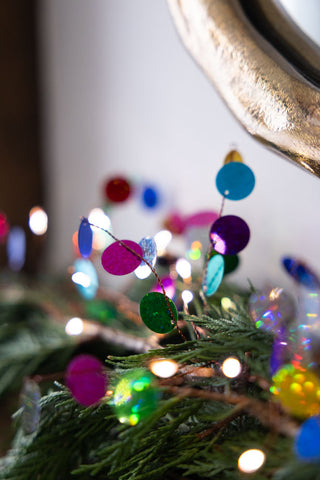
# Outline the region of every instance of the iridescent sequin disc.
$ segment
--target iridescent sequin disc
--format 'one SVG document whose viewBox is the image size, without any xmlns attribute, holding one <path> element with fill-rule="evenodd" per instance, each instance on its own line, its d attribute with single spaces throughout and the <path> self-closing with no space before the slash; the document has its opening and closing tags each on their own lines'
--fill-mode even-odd
<svg viewBox="0 0 320 480">
<path fill-rule="evenodd" d="M 116 386 L 114 391 L 113 404 L 118 419 L 121 423 L 135 425 L 142 419 L 148 416 L 156 409 L 157 403 L 160 393 L 155 381 L 155 377 L 147 370 L 140 368 L 123 375 Z"/>
<path fill-rule="evenodd" d="M 101 257 L 101 262 L 104 269 L 109 273 L 115 275 L 123 275 L 128 274 L 132 272 L 139 266 L 141 262 L 141 258 L 143 254 L 142 248 L 137 243 L 130 240 L 123 240 L 120 242 L 115 242 L 105 249 Z M 129 251 L 126 247 L 130 248 Z"/>
<path fill-rule="evenodd" d="M 153 237 L 144 237 L 139 243 L 143 253 L 143 258 L 148 261 L 147 262 L 153 266 L 154 266 L 156 262 L 157 252 L 157 246 L 155 241 Z M 142 260 L 141 265 L 141 266 L 145 266 L 147 264 L 143 261 Z"/>
<path fill-rule="evenodd" d="M 23 430 L 25 434 L 30 434 L 36 431 L 38 427 L 40 419 L 40 405 L 41 393 L 39 385 L 33 380 L 29 378 L 25 378 L 23 388 L 21 392 L 21 404 L 22 408 L 21 425 Z"/>
<path fill-rule="evenodd" d="M 216 178 L 216 185 L 220 194 L 231 200 L 241 200 L 247 197 L 253 190 L 255 183 L 255 178 L 253 172 L 246 164 L 238 162 L 231 162 L 224 165 L 219 171 Z"/>
<path fill-rule="evenodd" d="M 143 297 L 140 303 L 140 316 L 147 327 L 151 330 L 157 333 L 167 333 L 174 329 L 172 314 L 176 323 L 178 317 L 176 308 L 173 302 L 168 297 L 167 300 L 162 293 L 154 292 L 150 292 Z"/>
<path fill-rule="evenodd" d="M 294 301 L 289 294 L 285 292 L 282 288 L 273 288 L 260 292 L 256 292 L 251 295 L 248 302 L 249 313 L 257 328 L 273 332 L 274 333 L 278 333 L 282 327 L 289 324 L 294 321 L 296 313 L 295 305 Z"/>
<path fill-rule="evenodd" d="M 82 257 L 86 258 L 90 256 L 91 254 L 92 249 L 93 233 L 90 225 L 87 218 L 83 218 L 80 224 L 78 232 L 78 245 L 79 251 Z"/>
<path fill-rule="evenodd" d="M 206 275 L 203 284 L 203 289 L 206 296 L 210 296 L 214 294 L 220 286 L 224 273 L 224 259 L 222 255 L 218 254 L 215 255 L 209 260 L 206 271 Z"/>
<path fill-rule="evenodd" d="M 213 246 L 214 250 L 221 254 L 233 255 L 236 254 L 245 248 L 249 241 L 250 235 L 250 231 L 248 226 L 244 220 L 237 216 L 231 215 L 219 217 L 211 227 L 210 236 L 210 240 Z"/>
</svg>

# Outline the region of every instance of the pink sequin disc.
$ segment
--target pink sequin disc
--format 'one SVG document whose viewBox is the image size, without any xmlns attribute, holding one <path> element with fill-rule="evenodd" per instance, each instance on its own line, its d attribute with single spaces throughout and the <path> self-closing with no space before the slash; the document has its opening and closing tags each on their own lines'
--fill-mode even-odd
<svg viewBox="0 0 320 480">
<path fill-rule="evenodd" d="M 109 273 L 115 275 L 125 275 L 130 273 L 134 271 L 140 264 L 142 260 L 143 252 L 141 248 L 137 243 L 130 240 L 122 240 L 121 243 L 119 241 L 115 242 L 106 248 L 102 254 L 101 258 L 101 262 L 104 269 Z M 130 250 L 126 249 L 127 246 Z"/>
</svg>

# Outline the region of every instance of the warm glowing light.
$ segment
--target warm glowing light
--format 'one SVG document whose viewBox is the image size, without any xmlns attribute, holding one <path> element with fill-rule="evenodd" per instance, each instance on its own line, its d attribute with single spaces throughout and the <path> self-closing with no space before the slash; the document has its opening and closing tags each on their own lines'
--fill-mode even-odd
<svg viewBox="0 0 320 480">
<path fill-rule="evenodd" d="M 110 219 L 104 212 L 101 208 L 95 208 L 90 211 L 88 218 L 89 223 L 96 225 L 96 227 L 91 226 L 93 233 L 93 249 L 99 251 L 103 250 L 113 242 L 113 238 L 101 229 L 107 230 L 112 233 L 112 228 Z M 102 228 L 96 228 L 98 227 Z"/>
<path fill-rule="evenodd" d="M 140 279 L 145 279 L 149 277 L 152 272 L 149 266 L 147 265 L 140 265 L 139 268 L 138 266 L 134 272 L 137 278 Z"/>
<path fill-rule="evenodd" d="M 84 326 L 83 321 L 78 317 L 72 317 L 67 323 L 65 327 L 65 332 L 69 335 L 79 335 L 83 332 Z"/>
<path fill-rule="evenodd" d="M 46 233 L 48 226 L 48 217 L 45 211 L 40 207 L 35 207 L 30 210 L 29 215 L 29 227 L 32 232 L 36 235 L 42 235 Z"/>
<path fill-rule="evenodd" d="M 104 212 L 101 208 L 95 208 L 90 211 L 88 218 L 89 223 L 90 223 L 107 230 L 111 227 L 111 221 L 110 219 Z M 92 230 L 95 231 L 95 227 L 91 226 Z"/>
<path fill-rule="evenodd" d="M 261 450 L 257 449 L 251 449 L 242 453 L 238 460 L 238 466 L 239 470 L 245 473 L 251 473 L 255 472 L 261 468 L 265 461 L 265 454 Z"/>
<path fill-rule="evenodd" d="M 227 297 L 223 297 L 221 300 L 221 305 L 223 309 L 229 312 L 229 311 L 237 309 L 235 304 L 231 299 Z"/>
<path fill-rule="evenodd" d="M 82 272 L 75 272 L 72 276 L 71 278 L 73 282 L 85 288 L 89 287 L 91 283 L 90 277 L 86 274 Z"/>
<path fill-rule="evenodd" d="M 181 258 L 177 260 L 175 268 L 178 274 L 184 279 L 190 278 L 191 276 L 191 265 L 189 261 L 184 258 Z"/>
<path fill-rule="evenodd" d="M 183 302 L 186 304 L 190 303 L 193 299 L 194 295 L 193 294 L 190 290 L 184 290 L 181 295 Z"/>
<path fill-rule="evenodd" d="M 278 287 L 274 288 L 270 291 L 269 296 L 270 301 L 274 301 L 278 299 L 283 291 L 283 288 L 279 288 Z"/>
<path fill-rule="evenodd" d="M 166 230 L 160 230 L 154 237 L 157 247 L 157 255 L 159 256 L 164 255 L 166 249 L 172 239 L 172 235 L 170 231 Z"/>
<path fill-rule="evenodd" d="M 222 371 L 225 376 L 229 378 L 234 378 L 238 376 L 241 372 L 241 364 L 237 358 L 233 357 L 229 357 L 223 362 L 222 367 Z"/>
<path fill-rule="evenodd" d="M 167 359 L 158 359 L 160 360 L 155 360 L 151 362 L 149 366 L 152 373 L 157 376 L 163 378 L 168 378 L 174 375 L 178 370 L 178 365 L 175 361 Z"/>
</svg>

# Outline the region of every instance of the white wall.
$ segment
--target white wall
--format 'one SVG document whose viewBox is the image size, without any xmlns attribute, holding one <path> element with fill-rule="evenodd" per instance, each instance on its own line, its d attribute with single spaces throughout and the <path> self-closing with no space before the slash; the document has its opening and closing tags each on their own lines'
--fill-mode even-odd
<svg viewBox="0 0 320 480">
<path fill-rule="evenodd" d="M 258 286 L 268 279 L 280 285 L 291 283 L 279 267 L 279 258 L 288 253 L 307 260 L 320 272 L 319 240 L 320 236 L 319 208 L 320 202 L 320 180 L 314 177 L 271 152 L 251 138 L 233 118 L 213 88 L 185 50 L 176 33 L 165 0 L 41 0 L 42 37 L 43 89 L 45 109 L 48 205 L 50 222 L 50 267 L 61 272 L 72 260 L 71 235 L 78 228 L 79 217 L 87 214 L 89 209 L 101 202 L 101 184 L 107 176 L 118 172 L 158 182 L 176 207 L 187 213 L 203 208 L 220 208 L 220 198 L 215 188 L 215 175 L 230 146 L 236 144 L 256 176 L 256 187 L 251 196 L 240 202 L 227 202 L 224 213 L 242 216 L 250 226 L 252 235 L 250 243 L 242 255 L 242 265 L 234 278 L 240 282 L 249 278 Z M 155 233 L 160 220 L 146 216 L 134 203 L 117 209 L 114 214 L 115 233 L 121 237 L 139 241 L 142 236 Z"/>
</svg>

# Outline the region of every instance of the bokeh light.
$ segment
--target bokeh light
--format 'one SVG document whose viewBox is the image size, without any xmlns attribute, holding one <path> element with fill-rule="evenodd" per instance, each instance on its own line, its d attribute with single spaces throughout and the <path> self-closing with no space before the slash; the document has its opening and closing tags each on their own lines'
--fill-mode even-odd
<svg viewBox="0 0 320 480">
<path fill-rule="evenodd" d="M 234 378 L 238 376 L 241 372 L 242 369 L 241 364 L 237 358 L 233 357 L 229 357 L 223 362 L 222 367 L 222 371 L 225 376 L 229 378 Z"/>
<path fill-rule="evenodd" d="M 183 279 L 187 279 L 191 277 L 191 265 L 189 261 L 184 258 L 179 258 L 176 263 L 176 264 L 175 268 L 177 272 Z"/>
<path fill-rule="evenodd" d="M 265 461 L 265 454 L 261 450 L 257 449 L 251 449 L 246 451 L 241 454 L 238 460 L 238 467 L 241 472 L 246 473 L 251 473 L 255 472 L 261 468 Z"/>
<path fill-rule="evenodd" d="M 65 332 L 69 335 L 73 336 L 74 335 L 79 335 L 83 332 L 84 326 L 83 321 L 78 317 L 77 317 L 70 318 L 65 327 Z"/>
<path fill-rule="evenodd" d="M 190 303 L 193 299 L 194 297 L 193 293 L 189 290 L 184 290 L 181 294 L 182 299 L 185 304 L 186 304 Z"/>
<path fill-rule="evenodd" d="M 31 209 L 29 213 L 29 227 L 32 232 L 36 235 L 41 236 L 39 235 L 43 235 L 47 232 L 48 224 L 48 217 L 45 211 L 40 207 L 36 206 Z"/>
<path fill-rule="evenodd" d="M 169 378 L 174 375 L 175 375 L 178 370 L 178 364 L 174 360 L 166 359 L 160 359 L 156 360 L 153 360 L 150 364 L 149 366 L 152 373 L 157 376 L 161 378 Z"/>
</svg>

